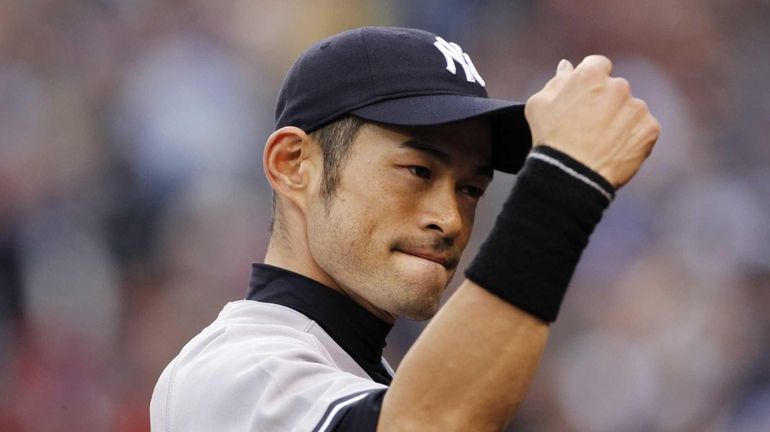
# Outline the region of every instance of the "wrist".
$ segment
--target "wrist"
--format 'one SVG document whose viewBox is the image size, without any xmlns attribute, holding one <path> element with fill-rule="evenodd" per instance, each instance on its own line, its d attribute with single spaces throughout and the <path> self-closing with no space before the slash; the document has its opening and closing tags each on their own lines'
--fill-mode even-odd
<svg viewBox="0 0 770 432">
<path fill-rule="evenodd" d="M 569 155 L 555 148 L 551 147 L 546 144 L 542 144 L 534 148 L 527 157 L 527 159 L 538 159 L 543 162 L 550 164 L 558 168 L 575 179 L 580 181 L 597 191 L 611 203 L 614 199 L 616 189 L 610 182 L 607 176 L 599 171 L 596 171 Z"/>
<path fill-rule="evenodd" d="M 547 153 L 556 151 L 563 157 L 570 159 L 586 170 L 601 178 L 607 184 L 610 189 L 615 190 L 619 189 L 619 184 L 616 180 L 617 175 L 605 159 L 598 160 L 596 155 L 591 154 L 591 152 L 585 154 L 575 150 L 573 147 L 568 150 L 564 150 L 560 146 L 547 143 L 534 145 L 532 153 L 539 152 Z"/>
<path fill-rule="evenodd" d="M 555 320 L 570 279 L 591 233 L 614 196 L 614 189 L 603 177 L 560 151 L 546 146 L 538 146 L 530 153 L 513 190 L 497 219 L 494 227 L 466 272 L 467 277 L 481 286 L 542 320 L 550 322 Z"/>
</svg>

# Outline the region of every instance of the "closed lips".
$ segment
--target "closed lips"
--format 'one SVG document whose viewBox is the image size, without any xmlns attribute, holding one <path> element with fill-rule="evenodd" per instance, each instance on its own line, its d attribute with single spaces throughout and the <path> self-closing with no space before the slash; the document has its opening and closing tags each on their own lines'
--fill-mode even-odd
<svg viewBox="0 0 770 432">
<path fill-rule="evenodd" d="M 399 250 L 399 252 L 414 256 L 435 262 L 447 268 L 453 268 L 456 264 L 456 260 L 451 258 L 447 256 L 439 255 L 427 252 L 402 250 Z"/>
</svg>

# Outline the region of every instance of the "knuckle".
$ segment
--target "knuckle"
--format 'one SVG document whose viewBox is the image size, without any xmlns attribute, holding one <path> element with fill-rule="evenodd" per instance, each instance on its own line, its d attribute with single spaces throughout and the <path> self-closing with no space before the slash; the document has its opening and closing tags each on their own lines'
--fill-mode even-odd
<svg viewBox="0 0 770 432">
<path fill-rule="evenodd" d="M 646 102 L 638 98 L 632 97 L 628 104 L 629 107 L 633 113 L 636 113 L 637 117 L 642 119 L 646 116 L 650 114 L 650 110 Z"/>
<path fill-rule="evenodd" d="M 661 125 L 658 120 L 653 117 L 651 120 L 651 124 L 650 128 L 652 132 L 655 136 L 659 135 L 661 131 Z"/>
<path fill-rule="evenodd" d="M 623 95 L 631 95 L 631 86 L 629 82 L 624 78 L 620 77 L 612 78 L 610 82 L 614 89 L 618 92 Z"/>
<path fill-rule="evenodd" d="M 601 68 L 594 64 L 590 63 L 584 63 L 582 67 L 576 70 L 576 74 L 581 77 L 586 78 L 593 79 L 597 79 L 601 78 L 604 74 L 602 72 Z"/>
<path fill-rule="evenodd" d="M 612 64 L 609 58 L 603 55 L 597 54 L 592 54 L 587 56 L 582 60 L 585 62 L 589 62 L 593 64 L 596 64 L 600 66 L 611 66 Z"/>
<path fill-rule="evenodd" d="M 604 75 L 608 75 L 612 68 L 612 62 L 605 56 L 596 54 L 592 54 L 585 57 L 581 63 L 586 71 L 586 72 Z"/>
<path fill-rule="evenodd" d="M 660 123 L 657 118 L 652 115 L 653 114 L 648 114 L 649 123 L 652 129 L 660 129 Z"/>
<path fill-rule="evenodd" d="M 641 112 L 649 112 L 649 108 L 647 103 L 643 100 L 638 98 L 633 98 L 631 103 L 635 109 Z"/>
<path fill-rule="evenodd" d="M 581 62 L 575 70 L 575 73 L 584 80 L 594 81 L 606 79 L 610 76 L 610 72 L 612 72 L 612 62 L 606 57 L 599 55 L 590 55 Z"/>
</svg>

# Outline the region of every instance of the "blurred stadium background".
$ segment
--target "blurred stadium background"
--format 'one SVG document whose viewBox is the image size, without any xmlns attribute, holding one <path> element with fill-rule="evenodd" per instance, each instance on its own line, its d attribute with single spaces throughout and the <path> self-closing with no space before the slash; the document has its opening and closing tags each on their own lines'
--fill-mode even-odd
<svg viewBox="0 0 770 432">
<path fill-rule="evenodd" d="M 577 62 L 589 53 L 606 53 L 660 119 L 664 130 L 652 158 L 632 183 L 622 190 L 595 234 L 579 268 L 530 394 L 510 429 L 518 431 L 770 431 L 770 146 L 767 138 L 770 133 L 770 3 L 766 0 L 400 1 L 196 0 L 0 0 L 0 431 L 148 431 L 148 400 L 159 373 L 185 342 L 215 317 L 225 302 L 245 296 L 251 262 L 262 260 L 268 237 L 270 191 L 261 171 L 261 148 L 272 127 L 272 109 L 283 74 L 300 51 L 319 38 L 363 24 L 424 27 L 462 45 L 472 56 L 492 96 L 524 100 L 548 80 L 561 57 Z M 460 270 L 474 254 L 515 178 L 500 174 L 482 202 L 476 228 Z M 387 358 L 396 365 L 425 323 L 400 322 L 389 339 Z"/>
</svg>

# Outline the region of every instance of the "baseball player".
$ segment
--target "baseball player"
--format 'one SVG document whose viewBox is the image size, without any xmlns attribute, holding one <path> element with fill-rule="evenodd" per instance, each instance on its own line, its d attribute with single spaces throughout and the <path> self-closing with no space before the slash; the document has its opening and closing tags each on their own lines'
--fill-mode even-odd
<svg viewBox="0 0 770 432">
<path fill-rule="evenodd" d="M 593 229 L 618 188 L 631 179 L 650 152 L 660 131 L 644 102 L 632 96 L 628 82 L 611 76 L 611 62 L 605 57 L 591 55 L 574 67 L 564 59 L 547 85 L 524 104 L 487 98 L 483 77 L 460 46 L 428 32 L 401 28 L 368 27 L 347 31 L 322 41 L 303 53 L 288 72 L 277 100 L 275 130 L 264 145 L 263 169 L 274 191 L 274 224 L 264 264 L 254 264 L 248 298 L 227 304 L 213 323 L 192 339 L 163 371 L 151 399 L 152 431 L 499 431 L 510 420 L 526 392 L 572 274 Z M 439 312 L 439 298 L 453 275 L 471 231 L 477 204 L 496 170 L 518 174 L 517 182 L 460 287 Z M 394 373 L 382 357 L 386 336 L 397 318 L 425 319 L 436 315 Z"/>
</svg>

